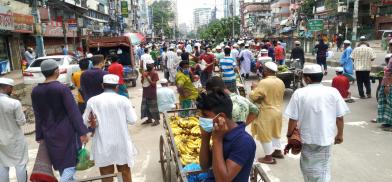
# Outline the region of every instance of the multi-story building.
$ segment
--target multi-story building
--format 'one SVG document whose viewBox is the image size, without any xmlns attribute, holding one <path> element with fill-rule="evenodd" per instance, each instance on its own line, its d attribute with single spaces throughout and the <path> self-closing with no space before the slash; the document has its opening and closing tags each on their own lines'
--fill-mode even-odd
<svg viewBox="0 0 392 182">
<path fill-rule="evenodd" d="M 241 21 L 241 34 L 244 35 L 257 37 L 262 36 L 265 32 L 269 32 L 271 28 L 271 10 L 270 3 L 266 0 L 241 0 L 240 3 L 240 11 L 242 12 L 240 17 Z"/>
<path fill-rule="evenodd" d="M 210 22 L 211 18 L 211 8 L 197 8 L 193 10 L 193 21 L 194 29 L 198 29 L 199 27 L 203 25 L 207 25 Z"/>
<path fill-rule="evenodd" d="M 223 5 L 224 6 L 223 8 L 224 18 L 227 18 L 233 16 L 239 16 L 240 8 L 239 9 L 240 5 L 240 4 L 239 0 L 224 0 Z"/>
</svg>

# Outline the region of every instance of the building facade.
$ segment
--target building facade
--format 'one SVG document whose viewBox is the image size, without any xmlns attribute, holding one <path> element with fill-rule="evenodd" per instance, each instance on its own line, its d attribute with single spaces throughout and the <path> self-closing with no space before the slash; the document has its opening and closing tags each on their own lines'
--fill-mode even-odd
<svg viewBox="0 0 392 182">
<path fill-rule="evenodd" d="M 209 24 L 211 20 L 211 8 L 197 8 L 193 10 L 193 21 L 194 29 L 197 29 L 202 26 L 205 25 Z"/>
<path fill-rule="evenodd" d="M 264 36 L 267 32 L 271 31 L 271 7 L 269 2 L 267 1 L 240 1 L 240 11 L 242 12 L 240 17 L 241 21 L 241 35 L 243 36 L 260 37 Z"/>
<path fill-rule="evenodd" d="M 223 8 L 224 18 L 226 18 L 234 16 L 239 16 L 240 14 L 240 1 L 238 0 L 224 0 L 223 6 L 224 6 Z"/>
</svg>

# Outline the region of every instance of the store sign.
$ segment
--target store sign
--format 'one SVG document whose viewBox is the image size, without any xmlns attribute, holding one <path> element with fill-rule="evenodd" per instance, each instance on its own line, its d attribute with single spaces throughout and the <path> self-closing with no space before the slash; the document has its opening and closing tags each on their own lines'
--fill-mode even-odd
<svg viewBox="0 0 392 182">
<path fill-rule="evenodd" d="M 13 13 L 14 29 L 13 33 L 14 32 L 25 33 L 33 33 L 34 19 L 34 17 L 30 15 L 26 15 L 15 13 Z"/>
<path fill-rule="evenodd" d="M 13 22 L 12 13 L 9 8 L 2 6 L 0 6 L 0 30 L 14 30 L 14 26 Z"/>
<path fill-rule="evenodd" d="M 77 23 L 76 19 L 72 18 L 71 18 L 67 20 L 68 25 L 68 29 L 74 31 L 78 30 L 77 29 Z"/>
<path fill-rule="evenodd" d="M 46 27 L 45 31 L 44 36 L 49 37 L 63 37 L 63 27 L 61 26 L 56 26 L 57 23 L 50 23 L 52 24 L 47 24 Z M 66 32 L 67 37 L 74 37 L 77 35 L 73 33 L 75 32 L 69 30 L 68 28 L 68 24 L 67 22 L 65 28 L 66 26 L 67 34 Z"/>
<path fill-rule="evenodd" d="M 392 4 L 392 0 L 382 0 L 383 5 L 391 5 Z"/>
<path fill-rule="evenodd" d="M 309 31 L 320 31 L 324 29 L 324 24 L 323 20 L 319 19 L 312 19 L 308 21 L 308 26 L 307 24 L 308 30 Z"/>
<path fill-rule="evenodd" d="M 127 18 L 128 16 L 128 2 L 126 1 L 121 1 L 121 13 L 123 17 Z"/>
</svg>

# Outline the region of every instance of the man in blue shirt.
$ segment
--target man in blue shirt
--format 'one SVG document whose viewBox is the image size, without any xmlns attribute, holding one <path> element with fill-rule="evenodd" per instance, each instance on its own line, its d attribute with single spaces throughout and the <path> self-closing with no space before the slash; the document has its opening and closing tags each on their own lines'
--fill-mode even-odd
<svg viewBox="0 0 392 182">
<path fill-rule="evenodd" d="M 222 72 L 222 79 L 224 82 L 228 90 L 233 93 L 237 93 L 236 80 L 236 60 L 235 62 L 234 58 L 230 57 L 231 49 L 228 47 L 227 46 L 224 50 L 225 56 L 224 58 L 220 59 L 219 65 Z"/>
<path fill-rule="evenodd" d="M 354 81 L 355 79 L 353 75 L 353 62 L 350 56 L 352 52 L 351 43 L 349 40 L 346 40 L 343 42 L 344 46 L 344 51 L 340 59 L 340 64 L 343 68 L 344 72 L 343 74 L 347 77 L 348 77 L 350 81 Z"/>
<path fill-rule="evenodd" d="M 256 146 L 254 140 L 245 130 L 245 124 L 241 122 L 236 123 L 232 119 L 232 111 L 233 105 L 230 96 L 226 94 L 222 89 L 214 89 L 214 91 L 210 91 L 206 93 L 202 93 L 197 100 L 197 107 L 201 112 L 201 117 L 199 117 L 201 129 L 201 136 L 202 140 L 199 159 L 200 164 L 203 170 L 208 170 L 208 177 L 205 181 L 207 182 L 218 181 L 248 182 L 250 173 L 254 161 Z M 212 140 L 212 145 L 210 145 L 210 140 Z"/>
</svg>

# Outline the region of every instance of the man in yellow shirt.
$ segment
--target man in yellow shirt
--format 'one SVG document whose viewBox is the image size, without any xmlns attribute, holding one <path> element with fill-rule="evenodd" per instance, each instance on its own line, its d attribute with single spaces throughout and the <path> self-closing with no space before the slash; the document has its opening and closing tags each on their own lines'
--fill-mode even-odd
<svg viewBox="0 0 392 182">
<path fill-rule="evenodd" d="M 276 77 L 275 74 L 277 71 L 277 65 L 273 62 L 267 62 L 264 66 L 263 75 L 263 79 L 256 85 L 252 85 L 252 90 L 249 96 L 251 100 L 255 103 L 259 105 L 260 111 L 257 119 L 253 121 L 251 125 L 251 129 L 252 135 L 256 137 L 256 139 L 260 141 L 264 149 L 265 157 L 257 159 L 259 162 L 269 164 L 276 164 L 276 160 L 273 158 L 283 158 L 280 141 L 282 125 L 282 113 L 283 99 L 285 88 L 283 81 Z"/>
<path fill-rule="evenodd" d="M 72 81 L 74 85 L 75 85 L 78 90 L 77 97 L 77 101 L 80 112 L 83 114 L 86 107 L 86 104 L 83 98 L 83 96 L 81 90 L 80 83 L 80 79 L 83 72 L 88 69 L 90 61 L 88 60 L 90 59 L 83 59 L 79 61 L 79 66 L 81 70 L 73 73 L 72 76 Z"/>
<path fill-rule="evenodd" d="M 197 98 L 198 96 L 198 92 L 194 85 L 193 84 L 191 78 L 190 80 L 189 63 L 188 61 L 181 61 L 179 65 L 179 70 L 176 75 L 176 84 L 179 95 L 179 97 L 181 109 L 186 109 L 194 107 L 194 102 Z M 188 115 L 190 114 L 187 112 L 183 112 L 184 117 Z"/>
</svg>

